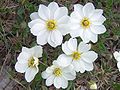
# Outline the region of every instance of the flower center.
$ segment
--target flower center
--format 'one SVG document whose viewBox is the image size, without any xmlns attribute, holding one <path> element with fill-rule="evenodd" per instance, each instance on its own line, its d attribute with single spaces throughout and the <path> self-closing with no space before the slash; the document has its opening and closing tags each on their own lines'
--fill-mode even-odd
<svg viewBox="0 0 120 90">
<path fill-rule="evenodd" d="M 73 60 L 79 60 L 81 55 L 78 51 L 74 52 L 73 52 L 72 56 Z"/>
<path fill-rule="evenodd" d="M 54 20 L 48 20 L 46 23 L 47 29 L 51 31 L 56 29 L 56 23 L 58 23 Z"/>
<path fill-rule="evenodd" d="M 81 22 L 81 26 L 84 28 L 89 28 L 90 26 L 90 22 L 88 18 L 84 18 Z"/>
<path fill-rule="evenodd" d="M 33 67 L 39 64 L 39 62 L 38 58 L 35 57 L 31 57 L 28 61 L 28 65 L 29 67 Z"/>
<path fill-rule="evenodd" d="M 53 72 L 54 75 L 57 76 L 57 77 L 62 75 L 62 70 L 59 68 L 55 68 Z"/>
</svg>

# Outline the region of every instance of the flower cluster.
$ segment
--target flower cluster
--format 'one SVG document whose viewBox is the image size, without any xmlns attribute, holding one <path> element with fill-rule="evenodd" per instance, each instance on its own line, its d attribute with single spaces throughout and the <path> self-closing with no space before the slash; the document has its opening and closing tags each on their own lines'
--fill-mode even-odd
<svg viewBox="0 0 120 90">
<path fill-rule="evenodd" d="M 63 89 L 67 88 L 69 79 L 70 80 L 74 80 L 76 77 L 76 73 L 78 72 L 83 73 L 86 71 L 92 71 L 94 68 L 93 62 L 98 58 L 98 54 L 94 51 L 91 50 L 91 44 L 89 44 L 90 41 L 94 43 L 98 42 L 98 34 L 101 34 L 107 31 L 103 24 L 106 19 L 103 15 L 103 10 L 101 9 L 95 9 L 94 5 L 92 3 L 88 3 L 83 6 L 83 5 L 78 4 L 74 5 L 74 10 L 70 15 L 69 17 L 68 13 L 68 9 L 65 7 L 59 7 L 57 3 L 55 2 L 51 2 L 48 6 L 48 7 L 42 4 L 39 5 L 39 7 L 38 12 L 35 12 L 30 15 L 31 20 L 28 24 L 30 31 L 33 35 L 37 37 L 37 42 L 38 46 L 33 46 L 35 47 L 29 48 L 23 47 L 22 50 L 17 59 L 18 60 L 15 66 L 16 71 L 21 73 L 25 73 L 25 78 L 27 82 L 31 82 L 39 71 L 38 64 L 39 66 L 39 60 L 38 58 L 42 57 L 43 50 L 41 45 L 45 45 L 47 43 L 54 48 L 60 45 L 61 45 L 62 50 L 63 52 L 64 53 L 59 55 L 57 59 L 53 61 L 52 65 L 46 68 L 46 70 L 41 73 L 43 79 L 46 79 L 46 85 L 51 87 L 52 83 L 56 88 L 63 88 Z M 114 53 L 115 59 L 119 60 L 118 61 L 118 68 L 120 68 L 120 62 L 119 64 L 120 58 L 120 53 L 116 52 Z M 71 38 L 63 43 L 63 38 L 66 34 L 70 34 Z M 76 37 L 79 37 L 83 40 L 78 44 Z"/>
</svg>

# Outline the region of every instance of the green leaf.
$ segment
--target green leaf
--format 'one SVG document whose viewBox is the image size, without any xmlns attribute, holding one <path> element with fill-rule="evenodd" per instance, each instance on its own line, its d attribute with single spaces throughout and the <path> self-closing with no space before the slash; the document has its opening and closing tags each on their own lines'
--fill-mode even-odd
<svg viewBox="0 0 120 90">
<path fill-rule="evenodd" d="M 22 20 L 24 16 L 23 15 L 25 11 L 23 7 L 20 7 L 17 12 L 18 15 Z"/>
<path fill-rule="evenodd" d="M 120 90 L 120 83 L 115 83 L 112 85 L 114 90 Z"/>
</svg>

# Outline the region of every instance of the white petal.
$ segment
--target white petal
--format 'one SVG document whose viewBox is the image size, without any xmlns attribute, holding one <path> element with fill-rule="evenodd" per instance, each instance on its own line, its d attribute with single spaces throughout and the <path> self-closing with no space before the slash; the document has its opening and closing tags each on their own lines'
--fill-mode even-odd
<svg viewBox="0 0 120 90">
<path fill-rule="evenodd" d="M 68 15 L 64 15 L 63 17 L 58 20 L 58 25 L 63 24 L 67 24 L 69 20 L 69 16 Z"/>
<path fill-rule="evenodd" d="M 31 55 L 31 48 L 23 47 L 22 48 L 22 52 L 26 53 Z"/>
<path fill-rule="evenodd" d="M 50 11 L 50 18 L 54 18 L 54 14 L 55 12 L 59 7 L 57 3 L 55 2 L 51 2 L 48 6 L 48 7 Z"/>
<path fill-rule="evenodd" d="M 90 40 L 94 43 L 96 43 L 98 40 L 98 35 L 91 32 L 92 34 L 90 38 Z"/>
<path fill-rule="evenodd" d="M 82 35 L 83 31 L 83 29 L 78 28 L 76 29 L 71 31 L 70 34 L 72 38 L 77 37 Z"/>
<path fill-rule="evenodd" d="M 74 7 L 74 11 L 78 11 L 83 9 L 83 5 L 79 4 L 75 4 Z"/>
<path fill-rule="evenodd" d="M 90 17 L 93 13 L 95 9 L 94 5 L 91 3 L 87 3 L 83 8 L 84 15 L 87 17 Z"/>
<path fill-rule="evenodd" d="M 90 19 L 93 21 L 93 20 L 97 20 L 102 16 L 103 12 L 103 10 L 101 9 L 96 9 L 93 13 L 93 14 Z"/>
<path fill-rule="evenodd" d="M 31 29 L 34 25 L 39 23 L 40 24 L 44 24 L 45 26 L 45 22 L 43 20 L 39 19 L 34 19 L 36 20 L 31 20 L 33 21 L 29 22 L 28 25 Z"/>
<path fill-rule="evenodd" d="M 75 21 L 75 23 L 73 22 L 69 24 L 70 28 L 70 29 L 78 31 L 81 33 L 80 31 L 84 30 L 83 29 L 80 25 L 80 23 L 76 23 Z"/>
<path fill-rule="evenodd" d="M 56 67 L 60 67 L 58 62 L 59 61 L 55 60 L 52 62 L 53 65 L 54 70 Z"/>
<path fill-rule="evenodd" d="M 76 29 L 80 27 L 80 22 L 81 20 L 77 19 L 77 18 L 70 18 L 70 24 L 69 24 L 71 29 Z M 75 28 L 76 26 L 77 28 Z M 74 28 L 73 27 L 74 27 Z"/>
<path fill-rule="evenodd" d="M 29 55 L 28 59 L 32 56 L 37 58 L 42 57 L 42 53 L 43 51 L 41 46 L 35 46 L 31 48 L 29 48 L 23 47 L 22 50 L 22 52 L 28 53 Z M 23 62 L 24 62 L 24 61 L 23 60 Z"/>
<path fill-rule="evenodd" d="M 31 48 L 32 53 L 33 51 L 33 56 L 37 58 L 42 57 L 42 55 L 43 51 L 41 46 L 33 46 L 35 47 Z"/>
<path fill-rule="evenodd" d="M 61 24 L 56 28 L 62 33 L 60 34 L 64 35 L 68 34 L 71 30 L 68 24 Z"/>
<path fill-rule="evenodd" d="M 63 73 L 64 78 L 67 80 L 74 80 L 75 78 L 75 76 L 70 73 Z"/>
<path fill-rule="evenodd" d="M 56 67 L 54 64 L 51 66 L 46 68 L 48 69 L 44 70 L 47 72 L 45 73 L 52 74 L 53 74 L 53 72 Z M 53 60 L 53 62 L 54 62 L 54 61 Z"/>
<path fill-rule="evenodd" d="M 78 62 L 73 60 L 72 65 L 74 66 L 74 70 L 77 72 L 79 72 L 80 66 Z"/>
<path fill-rule="evenodd" d="M 66 41 L 66 42 L 62 44 L 62 51 L 67 55 L 71 55 L 72 53 L 72 52 L 68 47 L 68 41 Z"/>
<path fill-rule="evenodd" d="M 54 86 L 58 89 L 62 87 L 63 89 L 67 88 L 68 84 L 68 81 L 63 77 L 56 77 L 54 80 Z"/>
<path fill-rule="evenodd" d="M 74 38 L 70 38 L 68 42 L 68 48 L 72 51 L 76 51 L 77 49 L 77 39 L 76 38 L 72 39 Z"/>
<path fill-rule="evenodd" d="M 28 64 L 26 63 L 21 63 L 17 62 L 15 65 L 15 68 L 17 72 L 24 73 L 28 67 Z"/>
<path fill-rule="evenodd" d="M 41 45 L 43 45 L 47 43 L 48 35 L 49 37 L 49 32 L 47 31 L 41 31 L 37 37 L 37 43 Z"/>
<path fill-rule="evenodd" d="M 84 63 L 80 61 L 73 61 L 72 64 L 74 66 L 74 70 L 77 72 L 81 71 L 80 72 L 82 73 L 85 72 L 84 65 Z M 81 63 L 80 64 L 80 62 L 81 62 Z"/>
<path fill-rule="evenodd" d="M 61 33 L 59 32 L 61 31 L 56 30 L 52 32 L 51 38 L 52 40 L 57 46 L 62 44 L 63 37 Z"/>
<path fill-rule="evenodd" d="M 21 52 L 17 58 L 18 62 L 21 63 L 27 63 L 29 58 L 32 56 L 30 54 L 25 52 Z"/>
<path fill-rule="evenodd" d="M 62 87 L 63 89 L 67 88 L 68 84 L 68 81 L 66 79 L 62 78 Z"/>
<path fill-rule="evenodd" d="M 91 44 L 87 44 L 83 42 L 80 42 L 78 46 L 78 51 L 81 52 L 86 52 L 90 50 L 91 48 Z"/>
<path fill-rule="evenodd" d="M 30 49 L 32 48 L 22 47 L 22 52 L 24 52 L 28 54 L 29 55 L 28 59 L 32 56 L 34 52 Z M 23 62 L 25 62 L 24 60 Z"/>
<path fill-rule="evenodd" d="M 30 48 L 24 47 L 22 47 L 22 52 L 30 53 L 28 52 L 30 52 Z"/>
<path fill-rule="evenodd" d="M 74 68 L 73 64 L 72 66 L 72 61 L 71 64 L 68 66 L 63 68 L 63 72 L 66 73 L 70 73 L 75 70 L 73 70 Z M 73 73 L 73 75 L 74 75 L 74 74 Z"/>
<path fill-rule="evenodd" d="M 85 64 L 85 70 L 88 71 L 92 71 L 93 69 L 94 68 L 92 63 L 86 63 L 85 61 L 84 66 Z"/>
<path fill-rule="evenodd" d="M 91 63 L 95 61 L 98 57 L 98 54 L 93 51 L 89 51 L 87 52 L 86 52 L 82 54 L 81 53 L 81 58 L 86 62 Z"/>
<path fill-rule="evenodd" d="M 93 25 L 101 25 L 105 22 L 103 21 L 106 21 L 106 18 L 102 15 L 101 17 L 96 20 L 93 20 L 91 21 Z"/>
<path fill-rule="evenodd" d="M 73 67 L 73 69 L 70 73 L 74 76 L 76 77 L 76 72 Z M 74 66 L 73 66 L 74 67 Z"/>
<path fill-rule="evenodd" d="M 75 11 L 74 11 L 70 14 L 71 18 L 78 20 L 76 21 L 80 21 L 82 18 L 82 17 L 79 12 Z M 72 23 L 72 20 L 71 21 Z"/>
<path fill-rule="evenodd" d="M 71 57 L 64 54 L 60 54 L 62 55 L 59 55 L 57 60 L 59 65 L 65 67 L 71 64 L 72 60 L 72 58 Z"/>
<path fill-rule="evenodd" d="M 63 81 L 61 77 L 55 77 L 54 81 L 54 85 L 58 90 L 61 86 L 62 88 L 62 83 Z"/>
<path fill-rule="evenodd" d="M 120 61 L 119 63 L 118 61 L 117 66 L 119 69 L 120 71 Z"/>
<path fill-rule="evenodd" d="M 84 73 L 85 71 L 85 67 L 84 63 L 82 59 L 80 59 L 79 62 L 80 67 L 79 68 L 80 73 Z"/>
<path fill-rule="evenodd" d="M 50 32 L 48 37 L 48 41 L 47 39 L 48 43 L 53 47 L 56 47 L 58 45 L 54 44 L 56 43 L 52 41 L 52 38 L 53 34 L 54 33 Z"/>
<path fill-rule="evenodd" d="M 91 31 L 96 34 L 101 34 L 107 31 L 106 30 L 106 29 L 104 25 L 91 25 Z"/>
<path fill-rule="evenodd" d="M 53 75 L 49 76 L 46 80 L 46 84 L 47 86 L 51 86 L 54 82 L 54 80 L 55 76 Z"/>
<path fill-rule="evenodd" d="M 30 67 L 32 68 L 28 68 L 25 73 L 25 78 L 27 82 L 31 82 L 34 78 L 36 74 L 37 74 L 39 70 L 38 67 Z"/>
<path fill-rule="evenodd" d="M 86 39 L 93 41 L 91 42 L 96 43 L 98 40 L 97 34 L 93 33 L 90 29 L 86 29 L 84 32 L 84 38 L 88 38 Z M 86 43 L 87 43 L 87 42 L 86 41 Z"/>
<path fill-rule="evenodd" d="M 49 8 L 44 5 L 40 4 L 39 7 L 38 11 L 38 15 L 44 20 L 46 20 L 50 19 L 50 12 Z"/>
<path fill-rule="evenodd" d="M 91 40 L 88 38 L 88 35 L 86 35 L 86 31 L 84 30 L 81 36 L 80 36 L 83 41 L 83 42 L 87 43 Z M 88 33 L 87 32 L 87 34 L 88 34 Z"/>
<path fill-rule="evenodd" d="M 87 29 L 85 33 L 85 36 L 89 38 L 89 40 L 90 40 L 94 43 L 96 43 L 98 40 L 98 35 L 94 33 L 89 29 Z"/>
<path fill-rule="evenodd" d="M 61 8 L 57 9 L 54 15 L 54 19 L 58 20 L 59 19 L 65 15 L 68 15 L 68 9 L 65 7 L 59 7 Z"/>
<path fill-rule="evenodd" d="M 45 71 L 44 70 L 41 74 L 42 78 L 47 79 L 51 74 L 52 73 L 48 73 Z"/>
<path fill-rule="evenodd" d="M 79 72 L 80 66 L 78 62 L 77 61 L 73 61 L 72 64 L 74 66 L 74 70 L 77 72 Z"/>
<path fill-rule="evenodd" d="M 44 30 L 45 32 L 45 25 L 41 23 L 38 23 L 34 25 L 30 30 L 33 35 L 37 36 L 40 32 Z"/>
<path fill-rule="evenodd" d="M 74 11 L 76 11 L 80 14 L 81 18 L 84 16 L 83 13 L 83 6 L 79 4 L 75 4 L 74 7 Z"/>
<path fill-rule="evenodd" d="M 38 19 L 40 18 L 38 14 L 38 12 L 35 12 L 30 15 L 31 20 Z"/>
<path fill-rule="evenodd" d="M 120 53 L 116 51 L 113 53 L 115 59 L 118 61 L 120 61 Z"/>
</svg>

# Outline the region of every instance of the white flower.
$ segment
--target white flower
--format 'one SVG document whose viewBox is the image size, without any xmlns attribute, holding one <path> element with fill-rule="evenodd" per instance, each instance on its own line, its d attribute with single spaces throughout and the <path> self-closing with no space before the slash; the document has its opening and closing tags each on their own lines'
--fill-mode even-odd
<svg viewBox="0 0 120 90">
<path fill-rule="evenodd" d="M 48 6 L 47 8 L 45 5 L 40 4 L 39 7 L 38 12 L 35 12 L 30 15 L 30 16 L 32 20 L 29 24 L 28 22 L 28 25 L 31 29 L 30 30 L 33 35 L 37 36 L 37 43 L 41 45 L 43 45 L 47 43 L 47 42 L 53 47 L 57 47 L 55 46 L 61 45 L 63 39 L 63 35 L 66 35 L 67 34 L 69 30 L 68 28 L 69 26 L 67 25 L 69 21 L 68 10 L 66 7 L 59 7 L 57 3 L 55 2 L 51 2 Z"/>
<path fill-rule="evenodd" d="M 46 70 L 42 72 L 42 76 L 45 80 L 46 78 L 46 84 L 47 86 L 51 86 L 52 84 L 57 88 L 65 88 L 63 89 L 67 88 L 68 84 L 68 80 L 74 80 L 76 76 L 76 74 L 74 70 L 73 71 L 73 67 L 74 66 L 70 65 L 66 67 L 64 67 L 60 66 L 58 62 L 57 61 L 53 61 L 53 65 L 47 68 Z"/>
<path fill-rule="evenodd" d="M 83 42 L 88 43 L 89 41 L 93 41 L 91 42 L 96 43 L 98 40 L 98 34 L 101 34 L 105 32 L 106 30 L 105 26 L 103 24 L 106 19 L 102 14 L 103 14 L 103 10 L 101 9 L 95 9 L 94 5 L 92 3 L 88 3 L 84 6 L 83 6 L 79 4 L 74 5 L 74 10 L 71 14 L 70 23 L 71 23 L 70 27 L 72 31 L 71 30 L 70 34 L 72 37 L 72 38 L 80 36 L 83 41 Z"/>
<path fill-rule="evenodd" d="M 22 51 L 19 55 L 17 59 L 18 60 L 16 64 L 15 63 L 15 68 L 17 72 L 24 73 L 25 71 L 25 79 L 28 81 L 26 82 L 31 82 L 34 78 L 37 73 L 38 73 L 39 69 L 38 68 L 39 62 L 38 58 L 41 57 L 42 57 L 42 53 L 43 51 L 41 46 L 36 46 L 32 48 L 28 48 L 24 47 L 23 46 Z"/>
<path fill-rule="evenodd" d="M 57 59 L 59 63 L 63 66 L 67 66 L 71 64 L 73 65 L 76 72 L 80 72 L 79 71 L 82 73 L 86 71 L 84 70 L 89 71 L 93 70 L 93 62 L 97 59 L 98 55 L 98 54 L 93 51 L 89 51 L 91 47 L 91 45 L 89 44 L 83 43 L 85 42 L 80 42 L 80 43 L 77 48 L 77 40 L 75 39 L 71 39 L 73 38 L 69 39 L 69 41 L 67 41 L 63 44 L 62 45 L 62 49 L 65 54 L 61 54 L 58 58 L 59 59 Z"/>
<path fill-rule="evenodd" d="M 120 50 L 119 52 L 115 51 L 113 54 L 115 59 L 118 61 L 117 66 L 120 72 Z"/>
</svg>

